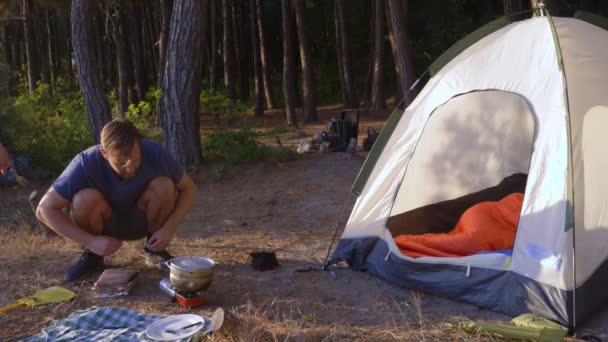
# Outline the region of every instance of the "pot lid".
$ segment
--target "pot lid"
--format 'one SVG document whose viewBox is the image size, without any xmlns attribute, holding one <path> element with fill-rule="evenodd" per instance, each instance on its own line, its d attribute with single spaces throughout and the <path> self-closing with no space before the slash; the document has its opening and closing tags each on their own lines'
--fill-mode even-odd
<svg viewBox="0 0 608 342">
<path fill-rule="evenodd" d="M 213 260 L 206 258 L 198 256 L 182 256 L 184 257 L 179 257 L 169 260 L 169 265 L 188 272 L 204 270 L 209 269 L 214 267 L 215 263 Z"/>
</svg>

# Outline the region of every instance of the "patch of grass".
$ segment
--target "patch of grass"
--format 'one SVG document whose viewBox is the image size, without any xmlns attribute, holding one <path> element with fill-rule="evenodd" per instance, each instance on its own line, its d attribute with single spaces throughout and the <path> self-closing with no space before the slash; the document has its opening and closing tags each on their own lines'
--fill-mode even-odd
<svg viewBox="0 0 608 342">
<path fill-rule="evenodd" d="M 256 161 L 284 162 L 295 159 L 297 155 L 293 148 L 287 147 L 270 147 L 262 144 L 257 141 L 258 134 L 250 129 L 244 129 L 236 131 L 219 130 L 212 133 L 203 139 L 203 159 L 210 161 L 224 161 L 225 165 L 246 163 Z"/>
<path fill-rule="evenodd" d="M 282 126 L 277 126 L 259 132 L 258 134 L 262 137 L 271 136 L 277 135 L 289 132 L 293 130 L 294 129 L 289 129 L 288 127 Z"/>
</svg>

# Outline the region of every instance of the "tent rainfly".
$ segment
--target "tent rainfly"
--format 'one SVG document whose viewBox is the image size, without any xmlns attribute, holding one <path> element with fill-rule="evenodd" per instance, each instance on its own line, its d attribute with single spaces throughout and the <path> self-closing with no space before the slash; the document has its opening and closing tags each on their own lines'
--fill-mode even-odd
<svg viewBox="0 0 608 342">
<path fill-rule="evenodd" d="M 479 29 L 448 50 L 430 67 L 431 77 L 416 99 L 404 111 L 394 110 L 352 187 L 358 197 L 330 264 L 345 260 L 353 269 L 367 272 L 403 286 L 449 297 L 511 315 L 532 312 L 573 328 L 602 305 L 608 297 L 608 165 L 604 139 L 608 128 L 608 25 L 604 18 L 581 12 L 570 18 L 541 16 L 513 23 L 501 18 Z M 395 237 L 406 234 L 445 233 L 445 222 L 455 223 L 466 208 L 482 201 L 495 201 L 519 187 L 524 196 L 515 223 L 516 231 L 512 250 L 488 251 L 459 257 L 405 255 L 396 244 Z M 499 198 L 483 197 L 497 189 L 505 190 Z"/>
</svg>

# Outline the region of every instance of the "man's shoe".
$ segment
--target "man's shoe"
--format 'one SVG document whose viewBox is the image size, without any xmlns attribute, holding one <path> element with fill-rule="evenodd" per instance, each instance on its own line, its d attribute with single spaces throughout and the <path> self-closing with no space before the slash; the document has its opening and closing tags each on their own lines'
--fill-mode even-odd
<svg viewBox="0 0 608 342">
<path fill-rule="evenodd" d="M 165 250 L 157 252 L 152 251 L 145 247 L 144 246 L 145 264 L 151 267 L 156 267 L 166 271 L 170 270 L 169 269 L 165 262 L 169 260 L 175 258 Z"/>
<path fill-rule="evenodd" d="M 104 259 L 103 256 L 100 256 L 87 249 L 86 249 L 81 256 L 78 262 L 69 267 L 65 272 L 64 276 L 64 280 L 68 282 L 72 282 L 77 280 L 89 272 L 93 271 L 102 267 L 104 263 Z"/>
</svg>

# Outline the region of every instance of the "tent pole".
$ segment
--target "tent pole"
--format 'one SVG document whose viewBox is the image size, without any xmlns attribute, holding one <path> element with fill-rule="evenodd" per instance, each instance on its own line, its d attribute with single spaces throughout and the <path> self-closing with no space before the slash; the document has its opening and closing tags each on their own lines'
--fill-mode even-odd
<svg viewBox="0 0 608 342">
<path fill-rule="evenodd" d="M 338 221 L 336 222 L 335 229 L 329 248 L 328 248 L 326 256 L 323 262 L 322 271 L 326 271 L 330 265 L 328 259 L 329 261 L 330 254 L 337 236 L 338 230 L 339 232 L 340 223 L 342 220 L 344 216 L 346 208 L 350 200 L 350 198 L 353 192 L 350 190 L 342 208 Z"/>
</svg>

